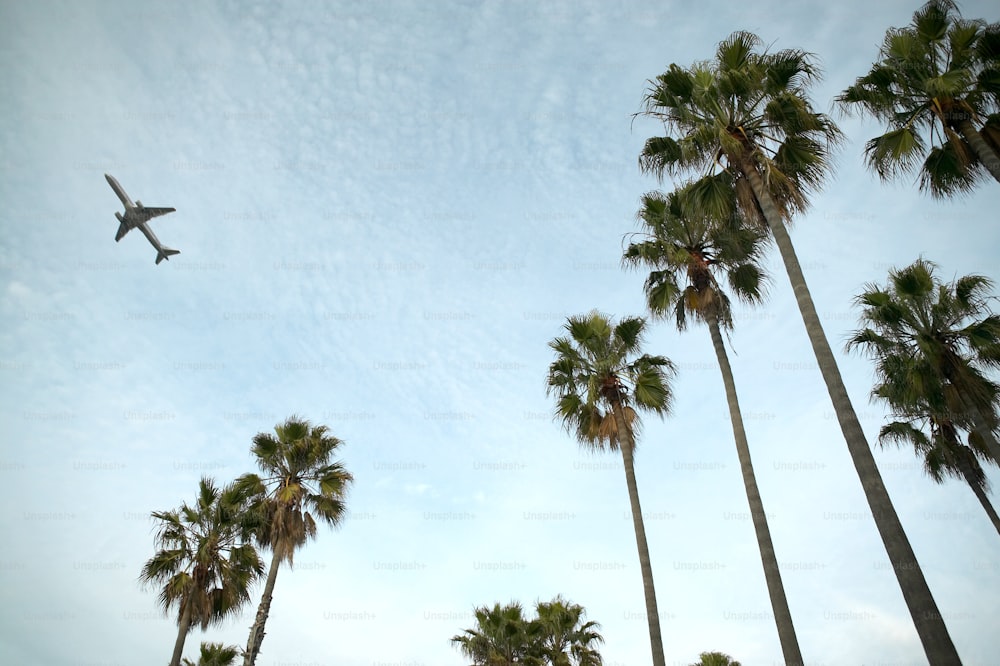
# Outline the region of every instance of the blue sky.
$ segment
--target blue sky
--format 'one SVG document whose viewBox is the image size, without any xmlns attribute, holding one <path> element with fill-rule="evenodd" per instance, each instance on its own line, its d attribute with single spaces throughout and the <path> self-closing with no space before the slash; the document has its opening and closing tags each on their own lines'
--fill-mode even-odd
<svg viewBox="0 0 1000 666">
<path fill-rule="evenodd" d="M 643 313 L 642 274 L 618 268 L 642 193 L 660 186 L 636 167 L 642 143 L 661 128 L 636 114 L 648 81 L 668 67 L 705 59 L 732 30 L 752 30 L 776 48 L 799 47 L 815 53 L 826 74 L 812 95 L 820 110 L 871 65 L 886 28 L 906 24 L 918 2 L 758 3 L 747 13 L 720 2 L 378 3 L 16 3 L 0 4 L 0 225 L 0 409 L 5 429 L 0 459 L 0 526 L 7 537 L 0 559 L 0 662 L 123 665 L 167 660 L 177 629 L 135 579 L 154 546 L 149 513 L 192 499 L 201 474 L 224 482 L 253 469 L 249 439 L 295 413 L 330 427 L 356 480 L 349 499 L 352 514 L 340 531 L 323 530 L 280 575 L 259 665 L 457 665 L 465 663 L 447 639 L 472 624 L 472 607 L 515 599 L 528 606 L 562 593 L 602 624 L 608 666 L 648 663 L 649 651 L 639 571 L 620 459 L 587 454 L 553 421 L 544 381 L 553 339 L 567 316 L 597 308 L 616 317 Z M 757 474 L 803 655 L 809 664 L 921 664 L 925 660 L 843 442 L 783 271 L 772 255 L 770 296 L 765 308 L 738 311 L 731 355 Z M 781 656 L 735 454 L 723 391 L 707 332 L 652 325 L 646 347 L 679 365 L 674 416 L 645 424 L 636 463 L 669 664 L 689 664 L 702 650 L 724 650 L 747 665 L 779 663 Z M 998 279 L 1000 187 L 987 182 L 973 196 L 942 204 L 919 194 L 910 179 L 883 186 L 862 168 L 861 150 L 875 123 L 837 116 L 848 138 L 829 181 L 791 230 L 794 243 L 869 442 L 884 421 L 884 409 L 868 401 L 872 378 L 869 362 L 841 350 L 858 317 L 850 301 L 864 286 L 922 255 L 940 264 L 943 277 L 978 272 Z M 964 663 L 992 664 L 1000 582 L 1000 543 L 970 490 L 956 481 L 935 486 L 908 451 L 878 450 L 875 458 Z M 155 267 L 155 253 L 138 232 L 114 243 L 120 204 L 102 174 L 114 174 L 133 199 L 178 210 L 152 223 L 159 239 L 182 254 Z M 255 603 L 239 619 L 187 638 L 190 658 L 202 639 L 244 645 Z M 999 20 L 989 2 L 965 2 L 963 15 Z"/>
</svg>

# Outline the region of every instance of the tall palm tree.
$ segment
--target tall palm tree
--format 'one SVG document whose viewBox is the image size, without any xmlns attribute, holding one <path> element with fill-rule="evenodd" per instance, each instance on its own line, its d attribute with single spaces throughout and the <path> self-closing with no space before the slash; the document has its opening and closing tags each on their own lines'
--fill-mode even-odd
<svg viewBox="0 0 1000 666">
<path fill-rule="evenodd" d="M 735 190 L 738 209 L 748 224 L 766 224 L 775 241 L 789 277 L 809 337 L 863 489 L 926 654 L 932 664 L 954 664 L 960 659 L 889 497 L 849 397 L 834 356 L 822 327 L 785 224 L 793 212 L 806 208 L 808 192 L 820 184 L 829 170 L 829 150 L 842 136 L 830 118 L 814 111 L 805 91 L 818 74 L 810 55 L 798 50 L 757 52 L 762 42 L 756 35 L 738 31 L 719 44 L 714 60 L 683 69 L 675 64 L 656 78 L 646 96 L 646 114 L 662 120 L 672 136 L 650 138 L 646 143 L 639 161 L 642 168 L 657 175 L 693 172 L 710 176 L 699 181 L 692 194 L 707 213 L 729 215 L 732 197 L 724 193 Z"/>
<path fill-rule="evenodd" d="M 930 0 L 914 13 L 912 23 L 904 28 L 893 28 L 887 31 L 877 61 L 868 74 L 859 78 L 836 98 L 844 111 L 856 108 L 889 125 L 887 132 L 868 141 L 865 152 L 868 165 L 884 181 L 912 170 L 925 158 L 920 170 L 920 188 L 939 198 L 970 190 L 988 173 L 1000 182 L 1000 153 L 982 133 L 990 114 L 997 112 L 1000 87 L 1000 25 L 962 18 L 954 0 Z"/>
<path fill-rule="evenodd" d="M 639 557 L 654 666 L 664 666 L 665 662 L 652 571 L 634 469 L 635 436 L 640 423 L 636 408 L 662 416 L 668 414 L 672 399 L 670 381 L 676 371 L 672 362 L 663 356 L 639 355 L 646 321 L 639 317 L 623 318 L 616 326 L 603 314 L 593 311 L 586 315 L 570 317 L 564 327 L 569 335 L 555 339 L 548 344 L 556 353 L 556 359 L 549 367 L 547 393 L 557 397 L 556 414 L 581 445 L 592 450 L 621 450 Z"/>
<path fill-rule="evenodd" d="M 264 565 L 250 539 L 252 526 L 247 514 L 247 495 L 233 483 L 219 490 L 211 478 L 201 478 L 197 500 L 193 505 L 185 503 L 175 510 L 152 512 L 152 516 L 158 523 L 156 539 L 157 552 L 142 568 L 140 580 L 144 585 L 161 586 L 159 601 L 165 612 L 177 607 L 178 634 L 169 666 L 179 666 L 186 637 L 192 627 L 198 624 L 204 629 L 237 613 L 250 598 L 250 589 L 263 573 Z"/>
<path fill-rule="evenodd" d="M 191 661 L 187 659 L 183 660 L 183 666 L 232 666 L 240 655 L 241 649 L 236 646 L 228 646 L 221 643 L 216 643 L 202 642 L 200 648 L 200 655 L 197 663 Z"/>
<path fill-rule="evenodd" d="M 257 497 L 256 509 L 259 517 L 258 542 L 272 551 L 272 558 L 262 596 L 244 655 L 244 666 L 253 666 L 261 647 L 278 570 L 283 561 L 293 566 L 294 552 L 317 533 L 316 518 L 336 528 L 345 516 L 345 496 L 353 478 L 341 463 L 332 457 L 343 442 L 330 434 L 327 427 L 293 416 L 275 427 L 275 434 L 259 433 L 253 438 L 252 452 L 263 475 L 249 474 L 240 477 L 237 483 Z"/>
<path fill-rule="evenodd" d="M 541 661 L 534 656 L 536 643 L 535 628 L 524 616 L 522 606 L 516 601 L 501 606 L 498 602 L 491 608 L 484 606 L 475 608 L 476 629 L 464 629 L 462 633 L 451 638 L 451 642 L 459 647 L 463 655 L 472 660 L 472 666 L 507 666 L 537 664 L 541 666 Z"/>
<path fill-rule="evenodd" d="M 648 307 L 654 316 L 663 316 L 673 310 L 679 330 L 685 329 L 688 314 L 707 324 L 723 379 L 739 461 L 785 664 L 801 666 L 803 662 L 755 475 L 732 372 L 721 331 L 733 329 L 730 299 L 720 285 L 716 274 L 724 274 L 733 292 L 746 304 L 761 303 L 766 278 L 759 267 L 767 237 L 760 228 L 741 224 L 736 215 L 718 220 L 699 210 L 688 197 L 690 185 L 664 196 L 657 192 L 645 194 L 638 216 L 645 240 L 631 243 L 624 252 L 623 263 L 632 266 L 642 265 L 653 269 L 645 283 Z"/>
<path fill-rule="evenodd" d="M 878 382 L 872 395 L 887 402 L 899 420 L 884 427 L 880 438 L 897 443 L 910 442 L 925 456 L 925 469 L 938 481 L 946 472 L 966 479 L 993 521 L 996 514 L 985 495 L 985 478 L 975 455 L 1000 466 L 1000 446 L 996 437 L 1000 426 L 1000 387 L 985 374 L 1000 366 L 1000 318 L 991 312 L 988 302 L 992 282 L 986 277 L 971 274 L 944 285 L 935 275 L 936 264 L 921 258 L 906 268 L 890 271 L 887 288 L 869 284 L 856 301 L 862 308 L 861 322 L 866 327 L 856 332 L 848 343 L 848 349 L 862 349 L 875 360 Z M 968 448 L 961 443 L 961 431 L 968 432 Z"/>
<path fill-rule="evenodd" d="M 473 660 L 473 666 L 602 666 L 603 660 L 596 646 L 603 642 L 598 623 L 585 620 L 586 610 L 558 596 L 550 602 L 537 602 L 536 607 L 537 617 L 530 619 L 525 616 L 521 605 L 515 601 L 502 606 L 498 603 L 491 608 L 486 606 L 475 608 L 476 628 L 465 630 L 451 639 L 452 643 L 461 649 L 463 655 Z"/>
<path fill-rule="evenodd" d="M 536 607 L 537 618 L 534 623 L 538 626 L 538 651 L 549 666 L 602 666 L 604 662 L 597 647 L 604 642 L 598 622 L 585 620 L 586 612 L 583 607 L 558 596 L 550 602 L 537 602 Z"/>
</svg>

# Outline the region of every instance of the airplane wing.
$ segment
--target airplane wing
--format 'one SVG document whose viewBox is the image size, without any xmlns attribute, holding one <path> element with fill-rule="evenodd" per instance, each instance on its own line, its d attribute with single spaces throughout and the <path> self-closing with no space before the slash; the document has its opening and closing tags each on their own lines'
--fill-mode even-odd
<svg viewBox="0 0 1000 666">
<path fill-rule="evenodd" d="M 115 237 L 116 242 L 120 241 L 128 232 L 130 229 L 129 227 L 120 214 L 116 213 L 116 215 L 120 222 L 120 224 Z"/>
<path fill-rule="evenodd" d="M 159 208 L 147 207 L 142 208 L 143 213 L 148 214 L 149 218 L 157 217 L 163 215 L 176 211 L 176 209 L 171 207 L 163 207 Z"/>
<path fill-rule="evenodd" d="M 109 184 L 127 209 L 130 209 L 135 207 L 133 203 L 123 189 L 116 179 L 108 174 L 104 174 Z"/>
</svg>

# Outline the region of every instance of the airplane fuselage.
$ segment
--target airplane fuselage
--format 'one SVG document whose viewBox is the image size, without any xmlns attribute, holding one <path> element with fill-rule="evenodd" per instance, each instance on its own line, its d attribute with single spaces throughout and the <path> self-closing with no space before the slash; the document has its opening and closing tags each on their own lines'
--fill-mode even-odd
<svg viewBox="0 0 1000 666">
<path fill-rule="evenodd" d="M 161 254 L 165 250 L 163 246 L 155 235 L 149 225 L 144 222 L 138 223 L 138 228 L 143 234 L 154 248 Z"/>
</svg>

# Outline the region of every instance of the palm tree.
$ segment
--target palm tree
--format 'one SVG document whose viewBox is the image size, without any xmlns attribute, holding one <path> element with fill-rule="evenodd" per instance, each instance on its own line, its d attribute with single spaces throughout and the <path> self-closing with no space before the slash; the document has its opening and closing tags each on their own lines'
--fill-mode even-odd
<svg viewBox="0 0 1000 666">
<path fill-rule="evenodd" d="M 697 63 L 687 70 L 674 64 L 655 80 L 646 96 L 646 115 L 661 119 L 674 136 L 656 137 L 646 140 L 639 166 L 661 178 L 666 173 L 696 172 L 712 176 L 699 181 L 693 195 L 703 209 L 712 214 L 730 215 L 732 196 L 724 193 L 735 190 L 738 209 L 748 224 L 766 224 L 775 241 L 789 277 L 805 326 L 863 489 L 926 654 L 932 664 L 957 664 L 959 657 L 883 483 L 825 335 L 785 225 L 794 211 L 806 208 L 808 191 L 819 185 L 829 170 L 829 149 L 842 135 L 827 116 L 814 111 L 805 91 L 818 74 L 810 55 L 798 50 L 756 52 L 762 41 L 755 35 L 739 31 L 720 43 L 713 62 Z"/>
<path fill-rule="evenodd" d="M 570 317 L 564 327 L 569 335 L 557 338 L 549 343 L 558 358 L 549 366 L 547 394 L 557 396 L 556 414 L 581 445 L 592 450 L 621 450 L 639 557 L 654 666 L 664 666 L 665 662 L 649 554 L 638 494 L 634 466 L 635 436 L 640 423 L 636 408 L 662 416 L 667 415 L 672 399 L 670 380 L 676 371 L 672 362 L 663 356 L 639 355 L 646 321 L 639 317 L 624 318 L 614 327 L 609 318 L 595 310 L 586 315 Z"/>
<path fill-rule="evenodd" d="M 985 477 L 976 456 L 1000 465 L 1000 447 L 996 434 L 1000 426 L 1000 386 L 985 376 L 987 371 L 1000 367 L 1000 318 L 987 306 L 992 282 L 983 276 L 969 275 L 944 285 L 934 274 L 936 265 L 921 258 L 904 269 L 890 271 L 887 288 L 869 284 L 856 301 L 862 308 L 861 322 L 867 327 L 856 332 L 848 343 L 848 349 L 862 349 L 875 360 L 878 381 L 872 395 L 887 402 L 898 420 L 883 427 L 880 440 L 912 444 L 925 458 L 925 468 L 934 479 L 940 481 L 946 473 L 966 479 L 1000 532 L 1000 523 L 985 494 Z M 961 431 L 967 432 L 968 446 L 961 444 Z"/>
<path fill-rule="evenodd" d="M 888 132 L 868 141 L 865 152 L 868 165 L 883 181 L 912 170 L 924 159 L 920 172 L 920 188 L 939 198 L 971 190 L 987 172 L 1000 182 L 1000 153 L 982 132 L 990 114 L 998 110 L 998 55 L 1000 51 L 1000 25 L 962 18 L 953 0 L 930 0 L 914 13 L 910 26 L 887 30 L 878 60 L 868 74 L 860 78 L 836 98 L 844 111 L 857 108 L 888 125 Z"/>
<path fill-rule="evenodd" d="M 253 666 L 260 650 L 278 571 L 282 562 L 293 565 L 294 552 L 317 533 L 316 517 L 336 528 L 344 518 L 346 492 L 353 478 L 340 462 L 332 458 L 342 441 L 329 434 L 327 426 L 314 426 L 308 421 L 293 416 L 275 427 L 275 434 L 259 433 L 253 438 L 252 451 L 264 476 L 246 474 L 236 482 L 257 496 L 256 510 L 259 516 L 258 542 L 272 551 L 272 558 L 261 600 L 244 655 L 244 666 Z"/>
<path fill-rule="evenodd" d="M 583 607 L 558 596 L 550 602 L 538 602 L 536 606 L 538 634 L 538 650 L 540 654 L 550 666 L 602 666 L 604 662 L 596 647 L 605 641 L 599 632 L 600 623 L 585 620 L 586 612 Z"/>
<path fill-rule="evenodd" d="M 183 666 L 233 666 L 241 651 L 240 647 L 234 646 L 227 646 L 221 643 L 210 643 L 202 642 L 200 648 L 200 656 L 197 663 L 184 659 Z"/>
<path fill-rule="evenodd" d="M 645 284 L 648 305 L 654 316 L 663 316 L 673 309 L 679 330 L 685 329 L 688 314 L 707 324 L 723 378 L 739 461 L 785 663 L 791 666 L 803 663 L 754 471 L 734 381 L 721 330 L 732 330 L 731 301 L 720 286 L 716 273 L 724 273 L 733 292 L 745 303 L 761 303 L 765 278 L 759 265 L 767 237 L 760 228 L 740 224 L 737 216 L 717 220 L 699 210 L 688 197 L 690 185 L 664 196 L 657 192 L 644 195 L 638 216 L 647 240 L 630 244 L 623 255 L 624 264 L 632 266 L 643 265 L 653 269 Z"/>
<path fill-rule="evenodd" d="M 740 662 L 734 660 L 727 654 L 720 652 L 704 652 L 700 654 L 700 660 L 689 666 L 741 666 Z"/>
<path fill-rule="evenodd" d="M 199 624 L 203 630 L 237 613 L 250 598 L 250 589 L 263 573 L 264 565 L 250 540 L 251 524 L 247 519 L 247 495 L 233 483 L 219 490 L 211 478 L 201 478 L 197 500 L 194 505 L 182 504 L 177 510 L 152 512 L 152 517 L 159 522 L 156 538 L 157 553 L 143 565 L 139 580 L 145 585 L 162 586 L 159 596 L 160 604 L 167 613 L 173 607 L 177 608 L 178 634 L 169 666 L 179 666 L 186 636 L 194 625 Z"/>
<path fill-rule="evenodd" d="M 558 596 L 550 602 L 537 602 L 536 607 L 537 618 L 525 618 L 521 604 L 515 601 L 502 606 L 498 603 L 491 608 L 486 606 L 475 608 L 476 628 L 464 630 L 450 640 L 459 647 L 463 655 L 473 660 L 473 666 L 602 666 L 603 660 L 596 647 L 603 642 L 598 623 L 585 620 L 586 610 Z"/>
<path fill-rule="evenodd" d="M 476 629 L 463 629 L 463 633 L 452 637 L 451 642 L 459 647 L 463 655 L 472 660 L 472 666 L 507 666 L 533 664 L 541 665 L 541 661 L 534 656 L 536 645 L 535 627 L 524 617 L 522 606 L 516 601 L 501 606 L 498 602 L 491 608 L 484 606 L 475 608 Z"/>
</svg>

